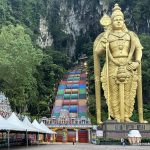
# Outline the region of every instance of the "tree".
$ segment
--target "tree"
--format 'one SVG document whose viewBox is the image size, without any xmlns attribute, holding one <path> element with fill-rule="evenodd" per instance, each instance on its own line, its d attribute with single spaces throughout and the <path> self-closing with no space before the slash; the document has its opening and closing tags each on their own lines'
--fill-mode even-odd
<svg viewBox="0 0 150 150">
<path fill-rule="evenodd" d="M 38 66 L 38 71 L 36 74 L 37 83 L 38 91 L 38 95 L 39 93 L 38 99 L 32 99 L 29 104 L 29 109 L 32 115 L 38 114 L 39 116 L 42 115 L 50 116 L 49 115 L 55 99 L 56 90 L 61 79 L 62 79 L 65 72 L 68 68 L 71 63 L 70 60 L 66 54 L 55 50 L 56 49 L 48 48 L 50 49 L 45 49 L 44 52 L 43 59 L 40 66 Z M 33 107 L 34 105 L 35 109 L 33 111 Z M 50 106 L 50 111 L 49 109 Z"/>
<path fill-rule="evenodd" d="M 17 110 L 15 111 L 21 112 L 26 108 L 28 100 L 29 99 L 31 95 L 31 91 L 34 93 L 36 89 L 36 81 L 34 77 L 34 74 L 36 70 L 36 66 L 40 64 L 43 55 L 41 50 L 33 47 L 31 39 L 29 35 L 25 33 L 25 31 L 23 27 L 19 25 L 15 26 L 11 25 L 7 26 L 3 26 L 0 32 L 0 72 L 1 90 L 4 90 L 7 94 L 11 101 L 13 108 Z"/>
<path fill-rule="evenodd" d="M 150 79 L 150 60 L 149 62 L 150 54 L 150 50 L 149 52 L 150 45 L 149 40 L 150 42 L 150 36 L 144 35 L 144 34 L 140 36 L 140 38 L 142 45 L 144 49 L 143 49 L 142 64 L 142 78 L 143 82 L 142 80 L 143 85 L 143 89 L 144 101 L 147 102 L 149 101 L 150 97 L 149 89 L 150 85 L 149 87 Z"/>
</svg>

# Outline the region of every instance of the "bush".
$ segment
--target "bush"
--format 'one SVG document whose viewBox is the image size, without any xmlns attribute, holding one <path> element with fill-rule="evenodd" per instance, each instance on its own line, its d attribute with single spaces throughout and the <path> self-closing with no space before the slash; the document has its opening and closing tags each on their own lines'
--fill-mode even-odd
<svg viewBox="0 0 150 150">
<path fill-rule="evenodd" d="M 110 139 L 112 138 L 108 139 L 102 138 L 98 138 L 96 142 L 98 146 L 99 145 L 121 145 L 121 144 L 120 140 L 116 139 Z M 123 139 L 125 140 L 125 144 L 128 145 L 129 145 L 128 139 Z"/>
</svg>

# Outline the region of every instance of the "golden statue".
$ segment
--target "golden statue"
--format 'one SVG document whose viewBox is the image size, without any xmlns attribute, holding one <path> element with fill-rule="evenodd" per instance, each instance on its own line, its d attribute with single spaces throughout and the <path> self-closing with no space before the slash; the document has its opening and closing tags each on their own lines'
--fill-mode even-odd
<svg viewBox="0 0 150 150">
<path fill-rule="evenodd" d="M 120 122 L 133 122 L 129 119 L 132 115 L 134 107 L 136 92 L 137 94 L 138 106 L 139 118 L 139 122 L 144 123 L 143 116 L 143 106 L 142 97 L 141 70 L 141 66 L 142 50 L 143 48 L 137 36 L 134 32 L 128 30 L 124 22 L 124 16 L 118 4 L 115 4 L 111 17 L 111 18 L 105 14 L 99 22 L 103 25 L 105 31 L 99 35 L 96 39 L 94 43 L 93 53 L 94 57 L 94 63 L 95 85 L 96 101 L 97 119 L 97 123 L 100 124 L 101 122 L 101 97 L 100 93 L 101 85 L 102 82 L 102 87 L 104 91 L 104 95 L 106 99 L 106 102 L 108 106 L 108 119 L 112 118 Z M 100 57 L 104 52 L 106 55 L 106 61 L 103 67 L 102 72 L 100 72 Z"/>
</svg>

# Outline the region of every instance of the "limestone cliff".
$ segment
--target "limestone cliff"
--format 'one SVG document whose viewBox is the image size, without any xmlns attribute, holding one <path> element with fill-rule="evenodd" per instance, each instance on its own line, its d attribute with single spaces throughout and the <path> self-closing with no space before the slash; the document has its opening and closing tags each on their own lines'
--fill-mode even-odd
<svg viewBox="0 0 150 150">
<path fill-rule="evenodd" d="M 67 52 L 70 56 L 74 56 L 76 53 L 82 53 L 82 47 L 83 45 L 93 41 L 96 37 L 103 29 L 99 24 L 99 20 L 105 10 L 109 15 L 114 4 L 114 3 L 118 2 L 120 5 L 125 15 L 126 23 L 129 29 L 134 31 L 139 34 L 143 33 L 150 34 L 150 10 L 148 6 L 150 5 L 150 1 L 146 0 L 145 1 L 137 0 L 128 1 L 126 0 L 74 0 L 25 0 L 27 1 L 19 0 L 1 0 L 0 5 L 0 24 L 8 24 L 10 23 L 15 24 L 19 23 L 24 25 L 28 28 L 28 32 L 40 47 L 45 48 L 51 46 L 58 50 Z"/>
<path fill-rule="evenodd" d="M 108 9 L 107 6 L 103 0 L 96 0 L 92 1 L 88 0 L 52 0 L 51 3 L 48 3 L 47 8 L 47 14 L 44 15 L 42 20 L 47 19 L 47 23 L 43 23 L 49 25 L 48 28 L 49 33 L 45 33 L 45 26 L 41 25 L 41 22 L 39 27 L 40 29 L 40 35 L 38 38 L 38 43 L 41 47 L 46 46 L 44 47 L 49 46 L 53 43 L 56 48 L 63 48 L 67 49 L 71 57 L 72 56 L 76 53 L 75 52 L 77 45 L 78 39 L 81 35 L 82 37 L 87 36 L 84 38 L 95 38 L 95 37 L 100 31 L 99 21 L 100 17 L 105 9 Z M 42 40 L 42 34 L 48 41 L 52 41 L 43 43 Z M 65 38 L 61 38 L 62 34 Z M 57 40 L 60 38 L 61 40 L 62 41 Z M 52 42 L 54 39 L 54 43 Z M 58 26 L 59 28 L 55 27 Z"/>
</svg>

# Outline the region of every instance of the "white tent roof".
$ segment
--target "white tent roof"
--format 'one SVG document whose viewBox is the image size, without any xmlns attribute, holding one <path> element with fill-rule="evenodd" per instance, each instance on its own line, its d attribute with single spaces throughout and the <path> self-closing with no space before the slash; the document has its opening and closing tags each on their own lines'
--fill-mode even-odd
<svg viewBox="0 0 150 150">
<path fill-rule="evenodd" d="M 51 130 L 42 122 L 39 124 L 48 132 L 50 133 L 48 134 L 55 134 L 57 133 Z"/>
<path fill-rule="evenodd" d="M 15 125 L 11 124 L 8 120 L 5 120 L 1 115 L 0 117 L 0 130 L 13 130 L 20 131 L 24 131 L 24 128 L 17 125 Z"/>
<path fill-rule="evenodd" d="M 142 137 L 139 131 L 140 130 L 130 130 L 128 136 L 129 137 Z"/>
<path fill-rule="evenodd" d="M 11 126 L 11 125 L 8 124 L 4 118 L 0 115 L 0 130 L 10 130 Z"/>
<path fill-rule="evenodd" d="M 16 116 L 14 112 L 13 112 L 9 118 L 7 120 L 8 123 L 12 125 L 12 127 L 18 127 L 14 129 L 17 130 L 17 128 L 21 129 L 18 131 L 33 131 L 33 129 L 24 124 L 23 123 L 23 122 L 19 120 L 17 116 Z M 35 131 L 35 130 L 34 129 L 34 131 Z"/>
<path fill-rule="evenodd" d="M 36 128 L 40 130 L 40 132 L 44 133 L 48 133 L 48 131 L 43 128 L 37 121 L 36 118 L 32 123 L 32 125 Z"/>
<path fill-rule="evenodd" d="M 7 130 L 22 131 L 38 132 L 52 134 L 56 134 L 56 132 L 54 132 L 47 127 L 45 125 L 42 121 L 40 125 L 37 121 L 38 120 L 34 120 L 32 124 L 31 123 L 26 116 L 23 121 L 23 122 L 19 120 L 17 116 L 16 116 L 14 112 L 13 112 L 10 117 L 6 120 L 1 116 L 0 117 L 0 130 Z"/>
<path fill-rule="evenodd" d="M 27 116 L 26 115 L 23 121 L 23 125 L 24 124 L 30 128 L 30 130 L 31 128 L 33 132 L 40 132 L 39 129 L 36 128 L 32 125 Z"/>
<path fill-rule="evenodd" d="M 5 120 L 0 114 L 0 121 L 4 121 Z"/>
</svg>

